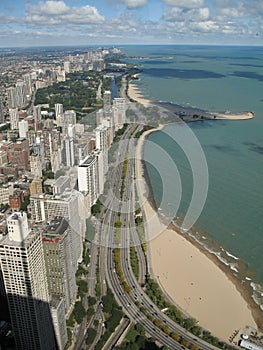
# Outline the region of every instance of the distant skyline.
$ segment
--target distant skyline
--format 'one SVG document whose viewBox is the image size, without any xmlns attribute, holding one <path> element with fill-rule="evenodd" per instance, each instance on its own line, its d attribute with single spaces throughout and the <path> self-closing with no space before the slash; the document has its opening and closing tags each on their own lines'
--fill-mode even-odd
<svg viewBox="0 0 263 350">
<path fill-rule="evenodd" d="M 46 1 L 32 0 L 18 0 L 11 2 L 7 0 L 0 0 L 0 47 L 8 47 L 70 45 L 112 45 L 135 44 L 198 44 L 221 45 L 263 45 L 263 0 L 257 0 L 50 0 Z"/>
</svg>

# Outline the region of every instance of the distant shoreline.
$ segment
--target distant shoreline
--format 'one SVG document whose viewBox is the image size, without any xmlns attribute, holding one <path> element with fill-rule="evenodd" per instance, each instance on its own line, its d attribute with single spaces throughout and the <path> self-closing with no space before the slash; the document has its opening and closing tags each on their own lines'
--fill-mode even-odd
<svg viewBox="0 0 263 350">
<path fill-rule="evenodd" d="M 233 121 L 253 119 L 255 116 L 254 112 L 250 111 L 235 112 L 235 113 L 227 111 L 228 112 L 212 112 L 198 108 L 190 106 L 183 106 L 175 103 L 163 101 L 152 101 L 146 98 L 141 92 L 136 84 L 132 80 L 128 82 L 128 88 L 127 95 L 133 100 L 144 105 L 146 107 L 155 106 L 163 108 L 169 112 L 182 119 L 183 121 L 188 122 L 204 120 L 231 120 Z"/>
</svg>

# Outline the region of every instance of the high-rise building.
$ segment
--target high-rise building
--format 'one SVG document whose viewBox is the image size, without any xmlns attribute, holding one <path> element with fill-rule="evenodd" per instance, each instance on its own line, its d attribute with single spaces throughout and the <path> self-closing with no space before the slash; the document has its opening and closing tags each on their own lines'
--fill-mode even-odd
<svg viewBox="0 0 263 350">
<path fill-rule="evenodd" d="M 114 120 L 115 130 L 122 128 L 123 125 L 126 121 L 126 99 L 124 98 L 115 98 L 114 97 L 113 102 Z"/>
<path fill-rule="evenodd" d="M 16 108 L 11 108 L 13 109 L 9 109 L 10 122 L 11 126 L 11 130 L 13 130 L 18 129 L 19 121 L 19 116 L 18 109 Z"/>
<path fill-rule="evenodd" d="M 107 132 L 107 127 L 105 126 L 100 125 L 95 129 L 96 139 L 96 148 L 101 151 L 103 159 L 103 174 L 104 176 L 103 181 L 105 181 L 105 176 L 108 171 L 108 151 Z"/>
<path fill-rule="evenodd" d="M 111 93 L 110 91 L 105 91 L 103 95 L 103 109 L 105 112 L 109 112 L 111 109 L 111 104 L 112 100 Z"/>
<path fill-rule="evenodd" d="M 76 233 L 71 228 L 66 220 L 61 217 L 55 217 L 46 227 L 43 232 L 42 238 L 44 253 L 49 293 L 50 294 L 58 295 L 64 299 L 64 304 L 66 315 L 72 306 L 75 302 L 77 294 L 77 288 L 75 276 L 77 269 L 77 261 L 74 261 L 74 242 Z"/>
<path fill-rule="evenodd" d="M 19 139 L 13 144 L 13 148 L 10 153 L 10 163 L 17 166 L 19 168 L 17 169 L 28 170 L 29 168 L 29 144 L 28 140 L 24 139 Z"/>
<path fill-rule="evenodd" d="M 55 116 L 58 123 L 58 119 L 63 117 L 63 104 L 55 104 Z M 60 126 L 62 125 L 57 125 Z"/>
<path fill-rule="evenodd" d="M 62 142 L 63 146 L 62 153 L 62 162 L 65 166 L 69 167 L 73 167 L 75 164 L 74 144 L 74 140 L 72 137 L 66 136 Z"/>
<path fill-rule="evenodd" d="M 1 90 L 0 92 L 0 123 L 3 123 L 4 121 L 4 116 L 5 112 L 4 114 L 3 98 L 1 94 Z"/>
<path fill-rule="evenodd" d="M 79 191 L 86 193 L 90 195 L 91 206 L 95 204 L 98 198 L 99 194 L 99 181 L 98 166 L 98 162 L 97 157 L 93 156 L 89 156 L 84 159 L 84 160 L 78 167 L 78 183 Z"/>
<path fill-rule="evenodd" d="M 19 107 L 18 106 L 17 99 L 16 88 L 14 87 L 10 87 L 6 90 L 7 92 L 8 106 L 10 109 L 15 108 Z"/>
<path fill-rule="evenodd" d="M 33 91 L 32 76 L 30 73 L 26 73 L 28 74 L 24 74 L 23 77 L 24 81 L 26 85 L 26 94 L 30 96 L 31 96 Z"/>
<path fill-rule="evenodd" d="M 27 138 L 29 128 L 28 125 L 28 121 L 24 120 L 23 120 L 18 123 L 19 135 L 20 138 Z"/>
<path fill-rule="evenodd" d="M 86 228 L 86 216 L 85 209 L 83 206 L 83 195 L 79 192 L 75 190 L 70 189 L 66 189 L 61 195 L 31 195 L 30 200 L 30 205 L 28 208 L 31 214 L 31 219 L 37 223 L 47 221 L 45 222 L 49 222 L 57 216 L 60 216 L 67 220 L 72 229 L 77 233 L 78 237 L 79 238 L 75 240 L 76 246 L 74 250 L 76 258 L 75 260 L 79 262 L 82 260 L 82 241 L 84 240 Z"/>
<path fill-rule="evenodd" d="M 30 189 L 30 195 L 37 194 L 42 194 L 43 192 L 42 180 L 39 178 L 35 178 L 30 184 L 29 191 Z"/>
<path fill-rule="evenodd" d="M 35 106 L 33 108 L 34 126 L 35 130 L 36 131 L 41 129 L 41 118 L 42 120 L 41 113 L 41 106 L 39 105 Z"/>
<path fill-rule="evenodd" d="M 30 159 L 30 171 L 32 175 L 36 178 L 41 178 L 42 176 L 42 166 L 41 161 L 39 155 L 35 154 L 32 154 L 29 159 Z"/>
<path fill-rule="evenodd" d="M 63 194 L 63 193 L 66 189 L 71 187 L 71 180 L 69 176 L 61 176 L 57 178 L 55 183 L 54 186 L 54 193 L 55 195 L 59 195 Z"/>
<path fill-rule="evenodd" d="M 17 106 L 15 107 L 25 107 L 26 105 L 26 84 L 22 81 L 18 81 L 16 84 L 16 92 Z"/>
<path fill-rule="evenodd" d="M 26 213 L 17 212 L 13 214 L 7 219 L 8 229 L 8 234 L 0 241 L 0 254 L 1 266 L 11 319 L 16 345 L 16 349 L 22 350 L 49 349 L 56 349 L 56 343 L 54 329 L 50 313 L 48 289 L 44 257 L 42 243 L 40 233 L 31 231 L 28 225 Z"/>
<path fill-rule="evenodd" d="M 70 73 L 71 71 L 71 62 L 67 61 L 65 61 L 64 64 L 64 69 L 65 73 Z"/>
<path fill-rule="evenodd" d="M 51 298 L 50 303 L 51 313 L 52 319 L 57 341 L 57 344 L 58 350 L 62 350 L 65 349 L 66 344 L 68 340 L 67 330 L 66 325 L 66 321 L 64 303 L 64 299 L 61 297 L 56 295 L 52 295 Z"/>
</svg>

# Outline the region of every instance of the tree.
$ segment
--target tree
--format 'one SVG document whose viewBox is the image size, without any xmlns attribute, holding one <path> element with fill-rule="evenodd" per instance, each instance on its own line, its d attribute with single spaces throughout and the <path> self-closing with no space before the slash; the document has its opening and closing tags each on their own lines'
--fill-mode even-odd
<svg viewBox="0 0 263 350">
<path fill-rule="evenodd" d="M 196 325 L 196 321 L 195 320 L 191 318 L 187 318 L 184 322 L 184 325 L 185 329 L 189 330 L 190 329 Z"/>
<path fill-rule="evenodd" d="M 170 329 L 168 325 L 165 325 L 163 328 L 164 333 L 169 334 L 170 333 Z"/>
<path fill-rule="evenodd" d="M 95 329 L 91 328 L 90 327 L 87 331 L 87 335 L 86 342 L 87 345 L 91 345 L 93 342 L 95 338 L 97 333 Z"/>
<path fill-rule="evenodd" d="M 179 341 L 180 339 L 179 333 L 178 335 L 176 332 L 172 332 L 171 336 L 175 341 Z"/>
<path fill-rule="evenodd" d="M 181 344 L 186 347 L 190 346 L 189 345 L 189 341 L 186 339 L 184 337 L 181 341 Z"/>
<path fill-rule="evenodd" d="M 75 318 L 75 319 L 78 324 L 82 324 L 81 323 L 83 320 L 86 314 L 86 313 L 81 301 L 77 301 L 75 305 L 74 312 L 73 310 Z"/>
<path fill-rule="evenodd" d="M 135 326 L 135 329 L 139 334 L 144 336 L 145 335 L 145 331 L 143 326 L 139 323 L 138 322 Z"/>
<path fill-rule="evenodd" d="M 155 326 L 159 328 L 162 326 L 162 321 L 160 319 L 156 319 L 154 322 Z"/>
<path fill-rule="evenodd" d="M 96 304 L 96 298 L 91 296 L 89 296 L 88 299 L 88 303 L 91 307 L 92 306 Z"/>
</svg>

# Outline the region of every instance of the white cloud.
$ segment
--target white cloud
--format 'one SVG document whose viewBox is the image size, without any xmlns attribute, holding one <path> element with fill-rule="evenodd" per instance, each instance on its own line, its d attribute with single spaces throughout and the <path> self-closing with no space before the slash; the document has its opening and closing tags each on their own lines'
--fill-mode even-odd
<svg viewBox="0 0 263 350">
<path fill-rule="evenodd" d="M 7 16 L 1 13 L 0 14 L 0 24 L 7 24 L 12 22 L 16 22 L 18 21 L 17 18 L 16 18 L 12 16 Z"/>
<path fill-rule="evenodd" d="M 81 7 L 70 7 L 65 4 L 64 1 L 55 1 L 51 0 L 44 2 L 41 1 L 38 5 L 26 5 L 26 14 L 25 21 L 33 24 L 38 23 L 47 24 L 51 25 L 58 24 L 68 25 L 69 24 L 99 24 L 104 22 L 105 18 L 98 12 L 97 8 L 88 5 Z"/>
<path fill-rule="evenodd" d="M 168 5 L 172 6 L 177 7 L 188 9 L 199 8 L 199 7 L 203 7 L 205 3 L 205 0 L 161 0 Z"/>
<path fill-rule="evenodd" d="M 148 0 L 122 0 L 122 1 L 126 6 L 129 9 L 135 9 L 143 6 L 146 5 Z"/>
<path fill-rule="evenodd" d="M 191 9 L 187 10 L 178 8 L 176 7 L 171 7 L 173 8 L 166 9 L 164 13 L 163 18 L 165 21 L 176 21 L 180 22 L 185 21 L 192 22 L 207 21 L 210 17 L 210 13 L 209 8 L 206 7 L 198 9 Z"/>
</svg>

